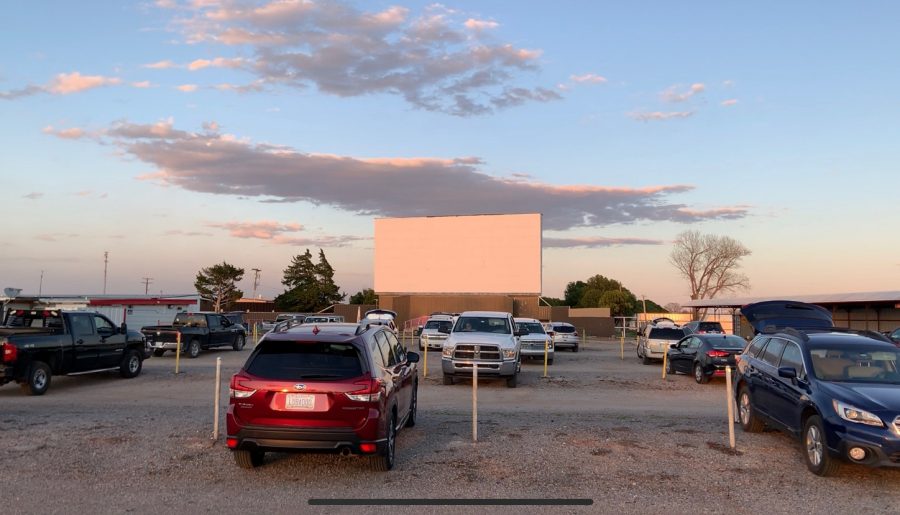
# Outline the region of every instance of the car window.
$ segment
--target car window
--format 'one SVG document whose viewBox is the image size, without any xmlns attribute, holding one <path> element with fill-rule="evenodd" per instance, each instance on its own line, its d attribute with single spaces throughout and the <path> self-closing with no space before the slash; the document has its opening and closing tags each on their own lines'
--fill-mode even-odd
<svg viewBox="0 0 900 515">
<path fill-rule="evenodd" d="M 344 343 L 277 341 L 263 340 L 246 368 L 247 372 L 252 375 L 269 379 L 289 381 L 308 379 L 345 379 L 362 375 L 363 369 L 358 350 L 352 344 Z"/>
<path fill-rule="evenodd" d="M 375 339 L 379 349 L 382 354 L 386 367 L 392 367 L 396 365 L 397 361 L 390 344 L 387 339 L 386 335 L 384 331 L 375 332 Z"/>
<path fill-rule="evenodd" d="M 841 346 L 815 347 L 810 347 L 810 353 L 812 360 L 812 372 L 819 380 L 833 381 L 900 385 L 900 350 L 894 347 L 881 345 L 876 347 L 854 342 L 849 342 Z"/>
<path fill-rule="evenodd" d="M 743 349 L 746 345 L 746 341 L 739 336 L 733 335 L 712 335 L 707 340 L 713 348 L 722 349 Z"/>
<path fill-rule="evenodd" d="M 396 357 L 398 362 L 401 363 L 406 361 L 406 350 L 400 343 L 396 336 L 391 332 L 386 332 L 385 334 L 390 345 Z"/>
<path fill-rule="evenodd" d="M 576 331 L 575 330 L 574 326 L 568 325 L 554 325 L 553 330 L 558 333 L 573 333 Z"/>
<path fill-rule="evenodd" d="M 803 379 L 805 376 L 801 350 L 795 343 L 791 342 L 786 345 L 782 355 L 779 367 L 789 367 L 794 368 L 797 372 L 798 378 Z"/>
<path fill-rule="evenodd" d="M 100 332 L 101 329 L 105 329 L 111 331 L 116 330 L 112 323 L 105 318 L 96 314 L 93 318 L 94 318 L 94 324 L 97 331 Z"/>
<path fill-rule="evenodd" d="M 785 346 L 786 341 L 779 338 L 771 338 L 765 348 L 761 358 L 765 362 L 775 366 L 779 363 L 782 352 Z"/>
<path fill-rule="evenodd" d="M 71 318 L 72 331 L 75 336 L 83 336 L 92 335 L 94 331 L 89 315 L 72 315 Z"/>
<path fill-rule="evenodd" d="M 679 340 L 684 337 L 683 329 L 677 328 L 670 328 L 672 327 L 660 328 L 659 327 L 651 329 L 648 338 L 653 339 Z"/>
<path fill-rule="evenodd" d="M 518 330 L 527 330 L 531 334 L 545 334 L 543 327 L 540 323 L 534 322 L 517 322 L 516 324 Z"/>
<path fill-rule="evenodd" d="M 694 349 L 699 348 L 702 344 L 702 340 L 698 339 L 700 338 L 693 337 L 690 340 L 690 347 L 688 348 Z"/>
<path fill-rule="evenodd" d="M 373 339 L 369 347 L 376 367 L 383 369 L 387 366 L 383 353 L 381 351 L 377 341 Z"/>
<path fill-rule="evenodd" d="M 748 347 L 746 353 L 754 357 L 760 357 L 760 353 L 770 338 L 758 338 L 754 339 Z"/>
</svg>

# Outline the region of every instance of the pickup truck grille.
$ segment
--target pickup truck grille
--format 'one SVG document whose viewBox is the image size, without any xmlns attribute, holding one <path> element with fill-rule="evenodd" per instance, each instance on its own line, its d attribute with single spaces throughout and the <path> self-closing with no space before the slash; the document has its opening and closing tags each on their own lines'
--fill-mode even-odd
<svg viewBox="0 0 900 515">
<path fill-rule="evenodd" d="M 499 346 L 495 345 L 459 344 L 457 344 L 453 355 L 454 359 L 467 360 L 490 361 L 501 361 L 501 354 Z"/>
</svg>

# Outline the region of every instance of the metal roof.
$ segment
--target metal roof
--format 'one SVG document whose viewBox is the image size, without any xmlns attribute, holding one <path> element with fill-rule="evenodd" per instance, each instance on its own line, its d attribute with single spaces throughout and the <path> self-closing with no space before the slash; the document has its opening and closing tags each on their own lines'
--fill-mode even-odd
<svg viewBox="0 0 900 515">
<path fill-rule="evenodd" d="M 702 308 L 707 307 L 726 307 L 735 308 L 752 303 L 770 300 L 786 300 L 818 304 L 881 303 L 900 303 L 900 291 L 884 291 L 880 292 L 861 292 L 803 295 L 780 295 L 760 297 L 746 297 L 715 299 L 703 299 L 690 301 L 683 304 L 684 307 Z"/>
</svg>

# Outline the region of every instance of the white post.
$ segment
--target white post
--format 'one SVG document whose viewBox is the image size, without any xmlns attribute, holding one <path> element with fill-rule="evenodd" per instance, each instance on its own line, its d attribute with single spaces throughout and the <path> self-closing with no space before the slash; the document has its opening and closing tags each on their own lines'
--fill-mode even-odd
<svg viewBox="0 0 900 515">
<path fill-rule="evenodd" d="M 218 440 L 219 430 L 219 409 L 220 401 L 221 379 L 221 370 L 222 358 L 217 356 L 216 367 L 214 405 L 214 414 L 213 437 L 214 442 Z"/>
<path fill-rule="evenodd" d="M 726 392 L 727 410 L 729 434 L 729 440 L 730 448 L 735 449 L 734 419 L 734 404 L 732 394 L 731 366 L 726 366 L 725 370 L 726 380 Z"/>
<path fill-rule="evenodd" d="M 473 363 L 473 373 L 472 377 L 473 381 L 472 398 L 472 403 L 473 416 L 472 420 L 473 438 L 473 442 L 477 442 L 477 400 L 478 378 L 478 365 Z"/>
</svg>

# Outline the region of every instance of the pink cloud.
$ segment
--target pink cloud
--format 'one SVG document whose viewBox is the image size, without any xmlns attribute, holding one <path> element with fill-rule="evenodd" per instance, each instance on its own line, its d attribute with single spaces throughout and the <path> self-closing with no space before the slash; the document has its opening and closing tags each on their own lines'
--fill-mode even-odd
<svg viewBox="0 0 900 515">
<path fill-rule="evenodd" d="M 570 76 L 570 79 L 575 82 L 582 83 L 594 84 L 607 83 L 607 78 L 591 73 L 581 75 L 574 75 Z"/>
<path fill-rule="evenodd" d="M 198 86 L 194 84 L 182 84 L 184 85 L 180 85 L 175 88 L 176 89 L 183 92 L 190 93 L 195 92 L 198 88 Z"/>
<path fill-rule="evenodd" d="M 478 20 L 470 18 L 464 22 L 465 27 L 471 30 L 485 30 L 497 28 L 500 24 L 494 21 Z"/>
<path fill-rule="evenodd" d="M 187 65 L 187 70 L 194 71 L 210 67 L 219 68 L 236 68 L 242 66 L 245 61 L 241 58 L 228 58 L 218 57 L 212 60 L 202 59 L 198 59 L 193 61 Z"/>
<path fill-rule="evenodd" d="M 650 121 L 663 121 L 673 119 L 680 119 L 687 118 L 693 115 L 695 111 L 688 111 L 666 112 L 654 111 L 656 112 L 634 112 L 628 113 L 628 116 L 636 120 L 645 122 Z"/>
<path fill-rule="evenodd" d="M 273 221 L 259 221 L 257 222 L 237 222 L 215 223 L 206 223 L 207 227 L 219 228 L 228 230 L 232 237 L 242 238 L 273 239 L 278 235 L 284 233 L 292 233 L 302 231 L 304 227 L 300 224 L 294 223 L 283 224 Z"/>
<path fill-rule="evenodd" d="M 149 81 L 140 81 L 138 82 L 133 82 L 132 81 L 131 86 L 137 88 L 150 88 L 155 86 Z"/>
<path fill-rule="evenodd" d="M 705 91 L 705 85 L 701 83 L 694 83 L 686 90 L 679 92 L 676 86 L 672 86 L 662 93 L 661 94 L 662 99 L 667 102 L 683 102 L 688 100 L 694 96 Z"/>
<path fill-rule="evenodd" d="M 52 126 L 48 126 L 41 130 L 43 133 L 55 136 L 64 139 L 79 139 L 86 136 L 86 130 L 76 127 L 64 129 L 56 129 Z"/>
<path fill-rule="evenodd" d="M 96 76 L 88 76 L 82 75 L 78 72 L 58 74 L 46 87 L 47 91 L 54 94 L 69 94 L 99 87 L 113 85 L 117 85 L 121 83 L 121 79 L 112 77 Z"/>
<path fill-rule="evenodd" d="M 737 99 L 728 99 L 721 102 L 721 106 L 725 106 L 725 107 L 737 105 L 738 101 Z"/>
<path fill-rule="evenodd" d="M 666 242 L 660 240 L 637 238 L 616 238 L 594 237 L 577 237 L 567 238 L 545 237 L 541 240 L 544 248 L 576 248 L 580 247 L 587 248 L 597 248 L 628 245 L 661 245 Z"/>
<path fill-rule="evenodd" d="M 166 69 L 178 67 L 173 61 L 169 60 L 160 61 L 143 65 L 144 68 L 155 69 Z"/>
</svg>

